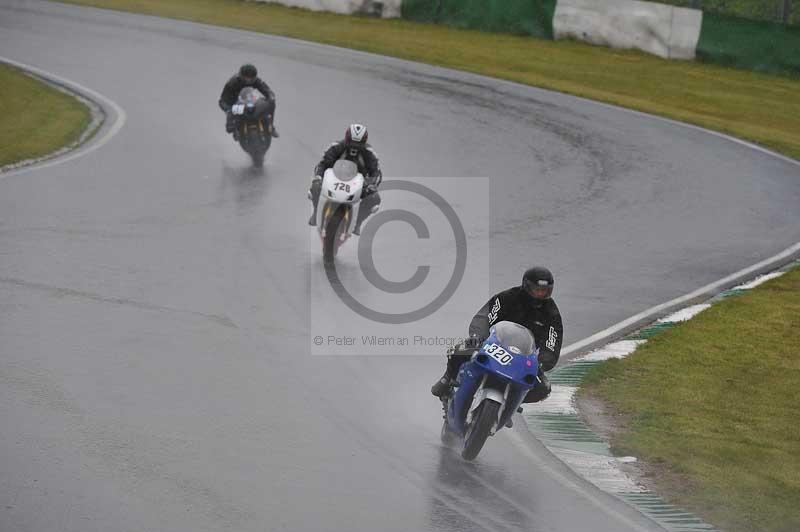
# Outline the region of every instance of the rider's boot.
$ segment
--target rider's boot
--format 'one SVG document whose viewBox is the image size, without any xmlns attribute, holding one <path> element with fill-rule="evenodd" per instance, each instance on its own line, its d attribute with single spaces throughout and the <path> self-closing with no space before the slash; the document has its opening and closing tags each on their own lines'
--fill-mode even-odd
<svg viewBox="0 0 800 532">
<path fill-rule="evenodd" d="M 353 234 L 360 236 L 361 229 L 362 225 L 366 219 L 371 213 L 372 209 L 377 209 L 373 205 L 369 210 L 365 209 L 360 209 L 356 222 L 356 225 L 353 231 Z M 367 205 L 363 205 L 363 207 L 367 207 Z"/>
<path fill-rule="evenodd" d="M 318 200 L 321 189 L 322 178 L 317 177 L 313 178 L 307 194 L 308 199 L 312 202 L 313 209 L 310 219 L 309 217 L 308 225 L 313 226 L 317 226 L 316 216 L 317 218 L 317 212 Z"/>
<path fill-rule="evenodd" d="M 279 138 L 280 136 L 275 125 L 275 100 L 271 98 L 270 103 L 270 107 L 268 110 L 270 120 L 271 130 L 271 134 L 273 138 Z"/>
<path fill-rule="evenodd" d="M 361 228 L 362 225 L 366 217 L 364 213 L 364 210 L 360 209 L 358 215 L 353 233 L 355 235 L 360 236 Z"/>
<path fill-rule="evenodd" d="M 540 368 L 537 377 L 539 381 L 539 384 L 529 391 L 523 399 L 523 403 L 529 404 L 539 402 L 544 400 L 551 394 L 551 384 L 545 373 Z"/>
<path fill-rule="evenodd" d="M 440 379 L 437 380 L 431 388 L 431 393 L 435 396 L 441 398 L 449 393 L 452 386 L 452 382 L 453 380 L 450 374 L 449 367 Z"/>
<path fill-rule="evenodd" d="M 317 204 L 312 202 L 313 206 L 313 210 L 311 216 L 308 221 L 308 225 L 312 226 L 316 226 L 317 224 Z"/>
<path fill-rule="evenodd" d="M 513 428 L 513 420 L 510 416 L 505 425 L 505 427 L 510 428 L 508 429 Z M 518 413 L 523 413 L 523 411 L 522 407 L 518 407 L 516 411 Z"/>
</svg>

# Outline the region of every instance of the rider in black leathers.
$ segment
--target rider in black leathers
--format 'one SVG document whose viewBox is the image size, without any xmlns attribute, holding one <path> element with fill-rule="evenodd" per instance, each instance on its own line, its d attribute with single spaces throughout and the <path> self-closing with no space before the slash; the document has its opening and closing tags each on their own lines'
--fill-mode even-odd
<svg viewBox="0 0 800 532">
<path fill-rule="evenodd" d="M 547 268 L 535 267 L 526 271 L 521 284 L 499 293 L 492 297 L 474 316 L 469 327 L 470 338 L 464 342 L 466 348 L 478 348 L 489 335 L 490 326 L 499 321 L 511 321 L 527 327 L 533 333 L 539 352 L 539 384 L 529 391 L 523 402 L 530 403 L 541 401 L 549 396 L 551 387 L 545 373 L 555 367 L 560 354 L 563 332 L 562 320 L 558 307 L 551 297 L 554 283 L 553 275 Z M 448 358 L 447 368 L 444 374 L 432 387 L 431 393 L 439 398 L 448 393 L 455 380 L 460 365 L 469 359 L 469 354 L 451 354 Z"/>
<path fill-rule="evenodd" d="M 359 235 L 362 223 L 381 202 L 380 196 L 377 191 L 382 179 L 382 174 L 376 153 L 367 142 L 368 135 L 366 127 L 360 124 L 351 124 L 347 130 L 344 139 L 331 144 L 315 168 L 315 176 L 312 180 L 309 190 L 309 196 L 313 205 L 313 211 L 308 223 L 315 227 L 318 201 L 321 190 L 322 180 L 325 170 L 332 168 L 336 161 L 340 159 L 346 159 L 356 163 L 359 172 L 364 176 L 365 180 L 359 212 L 354 234 Z"/>
<path fill-rule="evenodd" d="M 235 118 L 231 111 L 232 106 L 237 103 L 240 91 L 246 87 L 253 87 L 259 91 L 266 99 L 268 103 L 268 108 L 267 112 L 272 118 L 272 136 L 276 138 L 280 137 L 274 124 L 274 120 L 276 104 L 275 95 L 266 83 L 258 77 L 256 67 L 251 64 L 245 64 L 240 68 L 239 72 L 228 80 L 223 89 L 218 103 L 221 109 L 226 112 L 226 132 L 235 134 L 236 129 L 235 124 Z"/>
</svg>

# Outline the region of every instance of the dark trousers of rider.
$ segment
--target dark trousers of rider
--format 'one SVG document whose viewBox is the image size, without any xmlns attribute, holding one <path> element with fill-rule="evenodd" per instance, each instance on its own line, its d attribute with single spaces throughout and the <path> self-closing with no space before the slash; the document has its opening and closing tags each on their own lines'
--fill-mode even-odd
<svg viewBox="0 0 800 532">
<path fill-rule="evenodd" d="M 376 206 L 380 205 L 381 201 L 380 194 L 376 192 L 365 197 L 361 202 L 359 209 L 359 214 L 358 218 L 357 225 L 359 225 L 371 214 L 371 210 Z"/>
<path fill-rule="evenodd" d="M 541 382 L 528 392 L 523 400 L 523 403 L 533 403 L 541 401 L 547 398 L 551 392 L 551 386 L 549 380 L 544 372 L 539 368 L 538 376 Z M 448 360 L 447 364 L 448 374 L 455 378 L 461 365 L 470 360 L 470 355 L 463 355 L 456 354 L 452 355 L 448 355 Z"/>
</svg>

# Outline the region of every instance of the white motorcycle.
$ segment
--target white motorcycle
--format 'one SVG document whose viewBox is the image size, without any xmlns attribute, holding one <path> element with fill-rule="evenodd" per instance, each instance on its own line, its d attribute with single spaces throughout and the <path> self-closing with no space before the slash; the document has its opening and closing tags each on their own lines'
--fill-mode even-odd
<svg viewBox="0 0 800 532">
<path fill-rule="evenodd" d="M 328 264 L 333 263 L 338 250 L 351 236 L 356 226 L 365 180 L 354 162 L 343 159 L 337 161 L 332 168 L 326 170 L 323 177 L 317 211 L 317 227 L 322 242 L 323 252 L 323 261 Z"/>
</svg>

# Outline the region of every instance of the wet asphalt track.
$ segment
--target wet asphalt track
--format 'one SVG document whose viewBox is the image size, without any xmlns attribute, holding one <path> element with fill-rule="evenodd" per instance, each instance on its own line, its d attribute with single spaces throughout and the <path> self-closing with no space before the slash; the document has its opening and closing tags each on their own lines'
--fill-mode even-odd
<svg viewBox="0 0 800 532">
<path fill-rule="evenodd" d="M 127 111 L 127 123 L 108 144 L 86 156 L 59 165 L 0 178 L 0 531 L 282 530 L 610 531 L 654 529 L 655 525 L 571 475 L 519 427 L 490 440 L 477 462 L 468 465 L 438 443 L 439 411 L 427 388 L 441 370 L 438 357 L 310 357 L 309 305 L 323 296 L 309 292 L 312 276 L 323 276 L 318 250 L 308 246 L 306 184 L 321 149 L 354 117 L 368 124 L 388 175 L 490 176 L 492 252 L 491 290 L 517 283 L 520 271 L 531 262 L 548 263 L 557 274 L 556 296 L 565 317 L 566 344 L 772 255 L 800 240 L 800 168 L 735 143 L 694 130 L 563 96 L 429 67 L 300 42 L 180 22 L 29 1 L 0 1 L 0 55 L 42 68 L 103 93 Z M 255 61 L 278 94 L 278 121 L 283 137 L 273 144 L 263 176 L 249 172 L 246 156 L 226 138 L 216 100 L 223 81 L 244 58 Z M 461 334 L 471 309 L 434 318 L 446 334 Z M 475 308 L 487 298 L 484 287 L 474 295 Z"/>
</svg>

